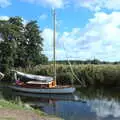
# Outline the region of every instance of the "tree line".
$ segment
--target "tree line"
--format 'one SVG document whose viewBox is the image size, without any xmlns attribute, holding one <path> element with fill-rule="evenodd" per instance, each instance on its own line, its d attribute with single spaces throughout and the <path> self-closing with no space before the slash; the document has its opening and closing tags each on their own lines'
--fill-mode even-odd
<svg viewBox="0 0 120 120">
<path fill-rule="evenodd" d="M 95 59 L 91 60 L 69 60 L 70 63 L 75 65 L 84 64 L 99 64 L 97 65 L 102 64 L 120 64 L 120 61 L 108 62 L 110 61 L 102 61 L 98 59 Z M 59 64 L 63 64 L 67 65 L 68 64 L 68 60 L 57 60 L 56 63 Z"/>
<path fill-rule="evenodd" d="M 34 66 L 38 64 L 42 64 L 47 63 L 48 59 L 43 53 L 42 55 L 43 45 L 43 39 L 41 36 L 41 32 L 42 32 L 39 28 L 37 21 L 30 21 L 24 25 L 23 20 L 21 17 L 10 17 L 9 20 L 0 20 L 0 71 L 5 72 L 7 68 L 8 69 L 9 69 L 13 67 L 22 67 L 24 68 L 30 66 Z"/>
</svg>

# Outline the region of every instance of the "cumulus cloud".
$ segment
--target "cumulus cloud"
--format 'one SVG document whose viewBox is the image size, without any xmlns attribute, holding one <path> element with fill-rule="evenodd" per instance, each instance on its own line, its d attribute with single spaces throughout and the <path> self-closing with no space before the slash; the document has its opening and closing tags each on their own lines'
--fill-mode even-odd
<svg viewBox="0 0 120 120">
<path fill-rule="evenodd" d="M 44 38 L 44 43 L 43 44 L 44 48 L 42 49 L 44 49 L 44 53 L 50 58 L 48 59 L 52 59 L 53 54 L 52 56 L 53 52 L 52 49 L 53 51 L 53 30 L 49 28 L 45 28 L 42 33 L 42 37 Z M 58 38 L 58 34 L 56 31 L 56 40 Z"/>
<path fill-rule="evenodd" d="M 79 6 L 85 7 L 90 9 L 91 10 L 96 11 L 100 11 L 102 9 L 107 8 L 105 9 L 116 10 L 120 10 L 120 0 L 75 0 L 76 5 Z"/>
<path fill-rule="evenodd" d="M 0 0 L 0 7 L 3 8 L 7 7 L 7 6 L 11 5 L 11 4 L 10 0 Z"/>
<path fill-rule="evenodd" d="M 63 8 L 66 3 L 67 5 L 67 0 L 20 0 L 23 1 L 31 3 L 39 4 L 44 6 L 48 6 L 54 8 Z"/>
<path fill-rule="evenodd" d="M 40 20 L 44 20 L 47 19 L 48 16 L 45 14 L 41 14 L 39 18 Z"/>
<path fill-rule="evenodd" d="M 65 31 L 62 33 L 57 33 L 59 34 L 57 37 L 57 49 L 58 53 L 57 55 L 57 59 L 66 59 L 66 52 L 68 57 L 71 59 L 90 59 L 95 57 L 102 60 L 109 60 L 111 61 L 118 60 L 120 59 L 119 52 L 120 44 L 118 36 L 120 35 L 120 12 L 113 12 L 110 14 L 109 14 L 102 12 L 97 12 L 92 19 L 89 19 L 89 23 L 82 29 L 78 28 L 73 28 L 70 32 L 66 31 Z M 52 29 L 46 29 L 43 31 L 45 42 L 44 47 L 48 49 L 48 48 L 52 47 Z M 53 50 L 51 48 L 48 53 Z M 49 54 L 48 57 L 50 56 Z M 65 46 L 65 50 L 64 48 Z"/>
<path fill-rule="evenodd" d="M 0 16 L 0 20 L 9 20 L 9 17 L 7 16 Z"/>
<path fill-rule="evenodd" d="M 120 46 L 118 37 L 120 33 L 119 25 L 120 25 L 119 21 L 120 19 L 120 12 L 114 12 L 110 14 L 102 13 L 104 12 L 100 12 L 95 14 L 94 18 L 90 19 L 89 22 L 84 29 L 84 33 L 81 35 L 79 39 L 80 39 L 77 44 L 79 44 L 83 49 L 88 50 L 90 54 L 96 56 L 101 59 L 105 59 L 107 60 L 111 59 L 112 61 L 113 55 L 115 59 L 120 59 L 117 55 L 116 57 L 115 54 L 117 54 Z M 87 48 L 89 49 L 86 49 Z"/>
</svg>

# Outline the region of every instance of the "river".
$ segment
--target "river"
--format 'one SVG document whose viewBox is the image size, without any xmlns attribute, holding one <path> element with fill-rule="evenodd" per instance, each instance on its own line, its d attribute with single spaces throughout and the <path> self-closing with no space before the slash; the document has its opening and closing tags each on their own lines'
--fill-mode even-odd
<svg viewBox="0 0 120 120">
<path fill-rule="evenodd" d="M 120 120 L 120 96 L 119 89 L 106 89 L 106 90 L 102 88 L 98 89 L 88 88 L 77 88 L 76 92 L 74 94 L 64 95 L 56 95 L 36 94 L 32 94 L 17 92 L 13 91 L 10 89 L 1 86 L 0 93 L 0 97 L 1 99 L 12 100 L 16 102 L 19 102 L 19 100 L 30 105 L 34 108 L 36 109 L 36 108 L 41 110 L 51 115 L 55 115 L 62 118 L 66 120 Z"/>
</svg>

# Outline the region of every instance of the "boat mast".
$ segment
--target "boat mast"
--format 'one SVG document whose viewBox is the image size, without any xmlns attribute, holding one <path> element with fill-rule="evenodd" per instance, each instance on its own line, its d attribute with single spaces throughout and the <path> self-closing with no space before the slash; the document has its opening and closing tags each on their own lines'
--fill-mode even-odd
<svg viewBox="0 0 120 120">
<path fill-rule="evenodd" d="M 56 31 L 56 16 L 55 9 L 53 9 L 53 30 L 54 28 L 53 33 L 53 62 L 54 60 L 53 64 L 54 78 L 55 83 L 56 81 L 56 51 L 55 53 L 56 49 L 56 33 L 55 35 Z"/>
</svg>

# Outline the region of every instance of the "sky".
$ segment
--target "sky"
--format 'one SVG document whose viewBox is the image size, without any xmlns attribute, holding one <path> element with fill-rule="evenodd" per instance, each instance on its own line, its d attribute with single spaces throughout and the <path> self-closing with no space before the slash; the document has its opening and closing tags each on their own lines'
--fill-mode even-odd
<svg viewBox="0 0 120 120">
<path fill-rule="evenodd" d="M 41 31 L 42 29 L 42 34 L 41 34 L 44 39 L 43 45 L 43 53 L 51 60 L 53 59 L 52 44 L 53 25 L 52 16 L 52 9 L 55 8 L 56 10 L 56 59 L 59 60 L 80 60 L 93 59 L 95 58 L 103 61 L 120 61 L 120 53 L 119 55 L 120 47 L 120 42 L 119 38 L 120 32 L 120 0 L 0 0 L 0 19 L 7 19 L 12 16 L 21 16 L 24 20 L 25 23 L 31 20 L 37 20 L 40 28 Z"/>
</svg>

